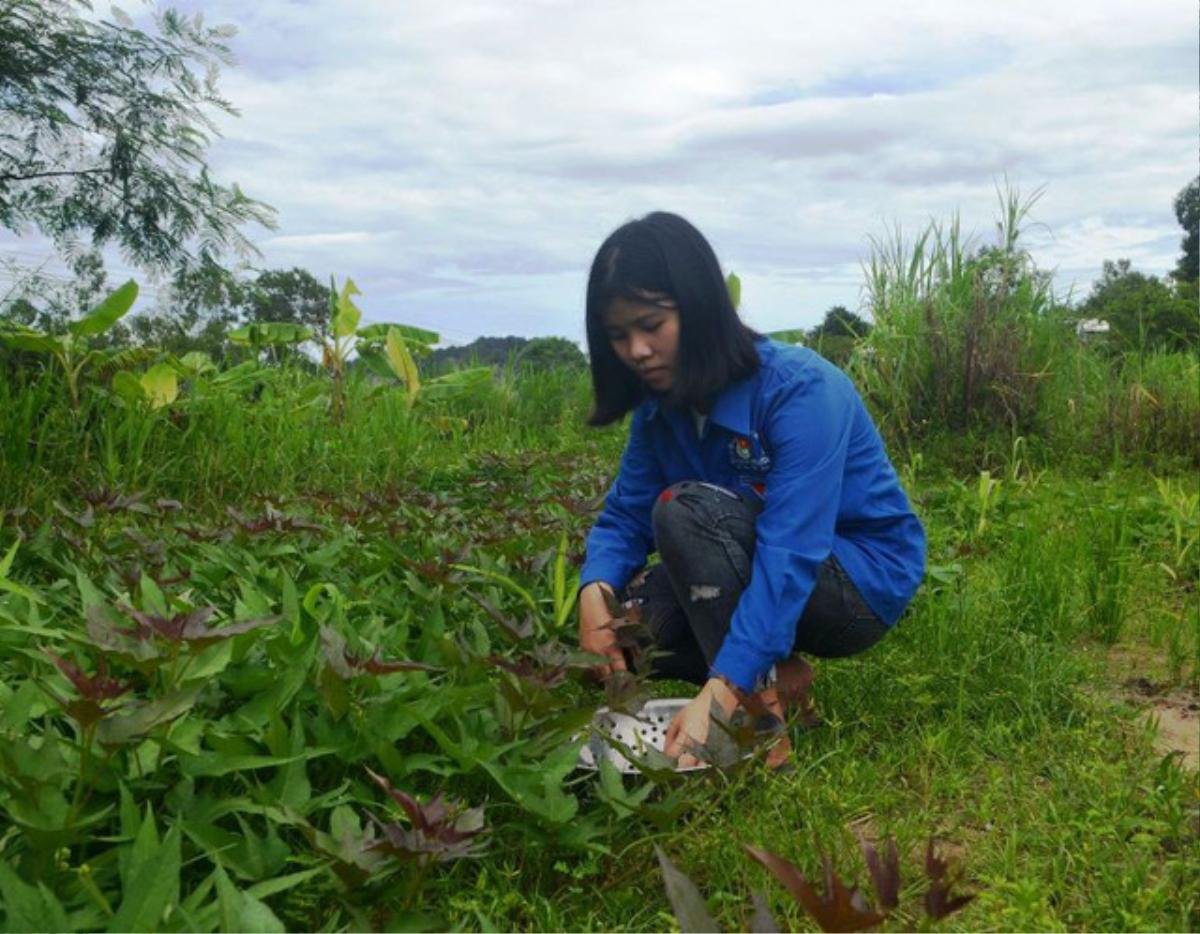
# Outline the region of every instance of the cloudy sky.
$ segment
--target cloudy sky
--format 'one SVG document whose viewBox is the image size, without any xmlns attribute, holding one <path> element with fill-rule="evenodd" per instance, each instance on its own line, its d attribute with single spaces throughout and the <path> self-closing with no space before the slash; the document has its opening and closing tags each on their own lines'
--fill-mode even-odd
<svg viewBox="0 0 1200 934">
<path fill-rule="evenodd" d="M 898 226 L 907 236 L 958 211 L 964 229 L 990 241 L 1004 177 L 1026 194 L 1043 189 L 1026 236 L 1039 265 L 1056 270 L 1057 289 L 1085 295 L 1105 259 L 1129 258 L 1141 271 L 1161 275 L 1175 265 L 1181 236 L 1170 202 L 1197 170 L 1197 13 L 1194 4 L 1171 0 L 1077 0 L 764 2 L 618 2 L 614 0 L 357 0 L 188 0 L 175 6 L 236 27 L 236 66 L 222 71 L 221 90 L 239 109 L 209 153 L 215 174 L 278 209 L 278 230 L 253 232 L 264 268 L 303 266 L 319 276 L 355 277 L 367 319 L 408 322 L 438 330 L 450 344 L 487 334 L 583 336 L 583 291 L 588 266 L 603 237 L 624 221 L 659 208 L 683 214 L 707 234 L 724 266 L 743 278 L 743 315 L 761 330 L 813 325 L 834 303 L 860 309 L 862 271 L 872 241 Z"/>
</svg>

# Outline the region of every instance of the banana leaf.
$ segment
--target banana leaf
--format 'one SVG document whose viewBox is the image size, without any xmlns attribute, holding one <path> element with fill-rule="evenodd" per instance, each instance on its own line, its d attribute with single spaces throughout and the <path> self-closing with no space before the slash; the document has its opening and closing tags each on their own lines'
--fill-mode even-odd
<svg viewBox="0 0 1200 934">
<path fill-rule="evenodd" d="M 138 284 L 133 280 L 129 280 L 113 292 L 85 316 L 69 325 L 70 334 L 80 338 L 86 338 L 96 336 L 108 330 L 129 311 L 138 295 Z"/>
</svg>

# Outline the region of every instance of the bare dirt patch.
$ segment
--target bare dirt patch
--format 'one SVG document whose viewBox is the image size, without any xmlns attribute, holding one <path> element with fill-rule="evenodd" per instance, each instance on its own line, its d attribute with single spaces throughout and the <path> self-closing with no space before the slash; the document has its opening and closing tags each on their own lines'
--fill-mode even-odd
<svg viewBox="0 0 1200 934">
<path fill-rule="evenodd" d="M 1161 754 L 1178 753 L 1182 755 L 1182 764 L 1194 771 L 1200 770 L 1200 697 L 1195 692 L 1181 689 L 1168 690 L 1166 686 L 1152 682 L 1142 676 L 1125 682 L 1124 686 L 1128 700 L 1146 707 L 1143 717 L 1156 721 L 1155 747 Z"/>
<path fill-rule="evenodd" d="M 1194 771 L 1200 771 L 1200 692 L 1193 686 L 1173 684 L 1166 676 L 1166 667 L 1159 653 L 1146 646 L 1122 645 L 1113 647 L 1106 652 L 1106 664 L 1112 675 L 1113 694 L 1126 702 L 1143 709 L 1142 717 L 1155 723 L 1155 748 L 1162 755 L 1178 753 L 1183 766 Z"/>
</svg>

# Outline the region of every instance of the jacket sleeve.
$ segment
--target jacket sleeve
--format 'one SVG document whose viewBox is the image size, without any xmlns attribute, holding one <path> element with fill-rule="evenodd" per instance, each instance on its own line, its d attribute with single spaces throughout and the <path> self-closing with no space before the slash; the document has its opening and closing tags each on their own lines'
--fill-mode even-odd
<svg viewBox="0 0 1200 934">
<path fill-rule="evenodd" d="M 750 580 L 735 609 L 727 635 L 711 669 L 749 692 L 776 661 L 788 656 L 794 643 L 796 621 L 800 618 L 814 588 L 820 566 L 832 550 L 854 413 L 852 390 L 833 375 L 809 369 L 778 389 L 765 414 L 764 429 L 774 462 L 766 478 L 765 504 L 756 522 L 757 540 Z"/>
<path fill-rule="evenodd" d="M 663 472 L 651 440 L 651 429 L 641 407 L 633 412 L 627 445 L 621 460 L 618 474 L 605 500 L 605 505 L 586 540 L 586 559 L 581 570 L 580 587 L 595 581 L 606 581 L 616 589 L 621 589 L 644 564 L 647 556 L 654 547 L 651 515 L 656 498 L 665 485 Z"/>
</svg>

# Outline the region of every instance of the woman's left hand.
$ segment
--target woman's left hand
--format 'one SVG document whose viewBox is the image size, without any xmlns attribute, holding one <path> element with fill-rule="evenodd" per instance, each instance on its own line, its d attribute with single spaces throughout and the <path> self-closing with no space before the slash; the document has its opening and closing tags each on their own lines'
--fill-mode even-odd
<svg viewBox="0 0 1200 934">
<path fill-rule="evenodd" d="M 739 705 L 739 698 L 724 681 L 711 677 L 694 699 L 676 714 L 668 728 L 665 739 L 665 754 L 672 758 L 678 757 L 677 767 L 686 768 L 699 764 L 700 760 L 689 751 L 706 743 L 710 727 L 710 718 L 719 710 L 728 718 Z"/>
</svg>

